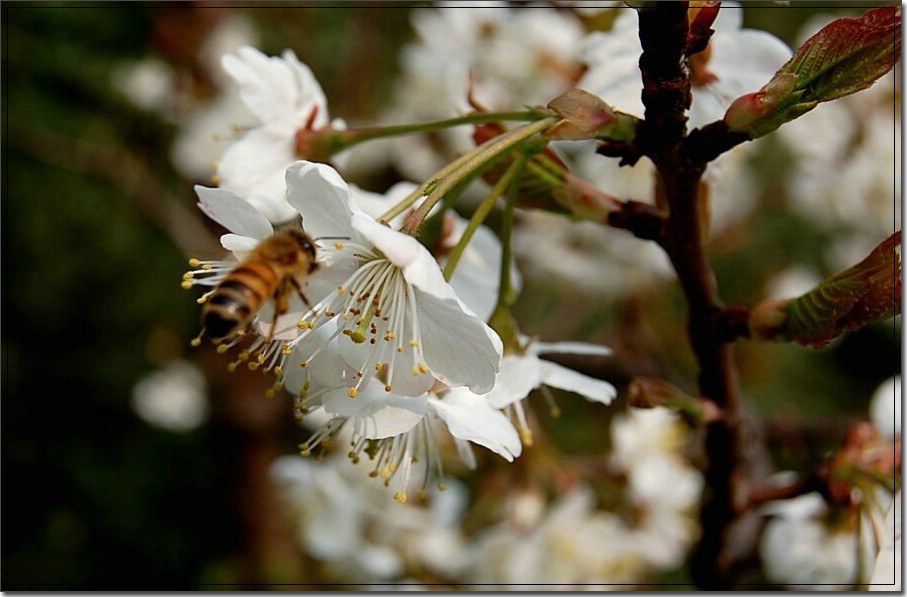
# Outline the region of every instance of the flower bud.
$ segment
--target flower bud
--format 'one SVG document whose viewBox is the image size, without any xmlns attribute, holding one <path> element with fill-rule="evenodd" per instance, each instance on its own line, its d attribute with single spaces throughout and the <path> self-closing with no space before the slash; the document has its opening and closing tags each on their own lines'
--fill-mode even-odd
<svg viewBox="0 0 907 597">
<path fill-rule="evenodd" d="M 637 119 L 633 116 L 616 111 L 597 96 L 581 89 L 574 88 L 553 99 L 547 107 L 563 118 L 547 130 L 545 134 L 549 139 L 560 140 L 607 139 L 613 141 L 628 142 L 634 137 Z"/>
</svg>

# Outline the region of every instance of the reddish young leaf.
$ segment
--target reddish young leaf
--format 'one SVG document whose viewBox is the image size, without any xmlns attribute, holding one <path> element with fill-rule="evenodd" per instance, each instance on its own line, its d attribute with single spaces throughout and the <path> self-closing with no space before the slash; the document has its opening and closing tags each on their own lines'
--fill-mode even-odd
<svg viewBox="0 0 907 597">
<path fill-rule="evenodd" d="M 858 264 L 825 280 L 815 289 L 786 304 L 786 319 L 777 332 L 799 343 L 819 348 L 843 332 L 856 330 L 870 323 L 897 315 L 900 311 L 901 285 L 900 230 L 872 251 L 868 257 Z"/>
<path fill-rule="evenodd" d="M 845 18 L 834 21 L 810 38 L 761 90 L 737 98 L 728 109 L 723 119 L 731 132 L 746 133 L 752 140 L 764 135 L 810 110 L 820 102 L 828 101 L 854 93 L 868 87 L 892 69 L 900 55 L 901 7 L 888 7 L 872 10 L 858 18 Z"/>
</svg>

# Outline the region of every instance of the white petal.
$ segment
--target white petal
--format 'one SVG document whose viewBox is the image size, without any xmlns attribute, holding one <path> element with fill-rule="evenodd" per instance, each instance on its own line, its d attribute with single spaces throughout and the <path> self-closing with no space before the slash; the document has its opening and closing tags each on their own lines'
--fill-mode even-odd
<svg viewBox="0 0 907 597">
<path fill-rule="evenodd" d="M 386 392 L 375 383 L 371 383 L 360 391 L 355 398 L 349 398 L 345 388 L 325 394 L 323 398 L 324 410 L 333 415 L 352 419 L 356 431 L 364 437 L 371 439 L 379 439 L 396 436 L 409 431 L 424 417 L 428 409 L 426 396 L 412 397 Z"/>
<path fill-rule="evenodd" d="M 295 116 L 304 118 L 306 125 L 312 113 L 312 108 L 318 108 L 315 117 L 311 122 L 312 128 L 318 128 L 327 124 L 329 119 L 326 98 L 320 85 L 309 67 L 304 63 L 300 61 L 292 50 L 286 49 L 281 56 L 290 69 L 296 82 Z M 340 125 L 345 126 L 341 119 Z"/>
<path fill-rule="evenodd" d="M 876 591 L 900 591 L 901 585 L 901 562 L 902 556 L 901 541 L 902 527 L 900 522 L 901 495 L 899 491 L 894 497 L 882 525 L 885 530 L 885 534 L 881 539 L 879 552 L 876 558 L 870 581 L 870 589 Z"/>
<path fill-rule="evenodd" d="M 222 66 L 238 85 L 242 99 L 253 113 L 265 124 L 279 123 L 291 126 L 301 126 L 306 123 L 299 117 L 305 117 L 312 108 L 317 105 L 321 108 L 319 112 L 326 112 L 323 92 L 309 69 L 298 61 L 293 53 L 288 50 L 282 57 L 269 57 L 253 48 L 247 46 L 239 49 L 238 56 L 226 54 L 222 59 Z"/>
<path fill-rule="evenodd" d="M 271 222 L 280 223 L 292 220 L 299 215 L 286 201 L 285 171 L 294 161 L 292 136 L 276 134 L 261 128 L 251 130 L 227 149 L 219 161 L 217 173 L 221 188 L 231 190 L 242 196 L 260 210 Z"/>
<path fill-rule="evenodd" d="M 614 353 L 610 348 L 602 345 L 580 342 L 556 342 L 552 343 L 538 342 L 533 342 L 529 347 L 530 352 L 536 354 L 543 354 L 547 353 L 558 354 L 573 354 L 597 356 L 609 356 Z"/>
<path fill-rule="evenodd" d="M 578 393 L 592 401 L 608 404 L 616 397 L 616 389 L 610 383 L 591 377 L 549 361 L 540 360 L 542 382 L 546 385 Z"/>
<path fill-rule="evenodd" d="M 503 358 L 500 371 L 495 381 L 494 388 L 485 396 L 491 406 L 499 409 L 527 397 L 530 392 L 542 383 L 540 360 L 532 355 L 522 356 L 508 355 Z"/>
<path fill-rule="evenodd" d="M 451 386 L 466 386 L 477 394 L 487 393 L 493 388 L 503 353 L 503 345 L 499 336 L 487 325 L 476 317 L 457 299 L 439 299 L 416 290 L 416 299 L 422 330 L 423 352 L 428 366 L 439 380 Z"/>
<path fill-rule="evenodd" d="M 480 226 L 463 253 L 451 279 L 450 284 L 464 303 L 483 320 L 489 320 L 496 306 L 500 281 L 501 243 L 497 236 L 485 226 Z M 457 230 L 453 236 L 459 239 L 468 222 L 456 215 L 453 220 Z M 511 282 L 518 291 L 522 282 L 517 269 L 514 265 L 511 269 Z M 442 260 L 442 266 L 446 261 Z"/>
<path fill-rule="evenodd" d="M 491 407 L 485 399 L 465 390 L 454 388 L 446 393 L 442 399 L 428 397 L 429 404 L 446 424 L 451 434 L 456 438 L 479 444 L 493 451 L 510 461 L 521 454 L 522 446 L 517 432 L 508 418 L 497 410 Z"/>
<path fill-rule="evenodd" d="M 302 161 L 297 161 L 286 170 L 287 201 L 303 215 L 303 225 L 307 232 L 315 238 L 324 237 L 338 237 L 351 238 L 354 234 L 350 221 L 352 214 L 359 209 L 354 209 L 348 185 L 333 168 L 324 164 Z"/>
<path fill-rule="evenodd" d="M 258 239 L 262 239 L 273 233 L 273 227 L 266 217 L 246 201 L 231 191 L 223 189 L 205 187 L 197 184 L 194 188 L 200 200 L 198 204 L 199 208 L 212 219 L 234 233 Z"/>
<path fill-rule="evenodd" d="M 503 346 L 500 338 L 457 297 L 452 287 L 445 281 L 437 263 L 425 247 L 414 238 L 381 225 L 364 214 L 353 214 L 352 225 L 362 236 L 385 254 L 390 261 L 402 268 L 407 281 L 415 287 L 415 299 L 422 336 L 422 347 L 427 365 L 439 380 L 453 386 L 467 385 L 475 393 L 486 393 L 493 387 L 495 375 L 499 369 Z"/>
<path fill-rule="evenodd" d="M 260 239 L 256 239 L 251 237 L 229 233 L 221 236 L 221 243 L 224 248 L 231 251 L 236 255 L 237 259 L 243 259 L 246 254 L 253 249 L 260 243 Z"/>
</svg>

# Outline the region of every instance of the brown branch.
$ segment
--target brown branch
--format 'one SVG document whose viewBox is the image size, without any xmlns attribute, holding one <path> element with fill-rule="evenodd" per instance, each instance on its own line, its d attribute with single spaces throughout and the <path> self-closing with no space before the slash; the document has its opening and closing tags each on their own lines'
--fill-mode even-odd
<svg viewBox="0 0 907 597">
<path fill-rule="evenodd" d="M 689 70 L 686 58 L 688 27 L 686 2 L 658 2 L 655 7 L 639 11 L 640 38 L 643 50 L 640 62 L 643 84 L 642 100 L 645 106 L 645 121 L 639 125 L 637 139 L 639 146 L 655 165 L 658 173 L 658 192 L 667 205 L 668 215 L 660 242 L 673 264 L 687 301 L 689 310 L 688 332 L 691 345 L 699 365 L 699 392 L 714 403 L 726 415 L 706 426 L 705 448 L 708 464 L 705 473 L 707 496 L 701 511 L 702 537 L 693 555 L 692 576 L 697 585 L 706 589 L 729 588 L 732 584 L 732 562 L 725 561 L 725 545 L 728 529 L 737 517 L 741 497 L 737 481 L 741 458 L 741 436 L 737 374 L 725 333 L 719 333 L 717 322 L 723 318 L 725 311 L 719 299 L 715 279 L 706 259 L 699 190 L 707 160 L 693 160 L 682 151 L 685 138 L 686 113 L 691 101 Z"/>
</svg>

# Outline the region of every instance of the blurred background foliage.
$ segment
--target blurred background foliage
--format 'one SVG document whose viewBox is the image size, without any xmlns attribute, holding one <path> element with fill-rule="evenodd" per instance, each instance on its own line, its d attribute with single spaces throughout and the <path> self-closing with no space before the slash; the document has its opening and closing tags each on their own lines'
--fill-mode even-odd
<svg viewBox="0 0 907 597">
<path fill-rule="evenodd" d="M 184 589 L 214 585 L 253 588 L 284 581 L 303 582 L 313 565 L 292 550 L 292 533 L 278 516 L 266 466 L 277 455 L 292 452 L 307 433 L 294 425 L 288 400 L 266 400 L 262 376 L 241 373 L 227 379 L 225 358 L 188 345 L 197 330 L 198 305 L 179 284 L 187 256 L 216 251 L 217 228 L 196 211 L 192 183 L 176 173 L 168 157 L 176 127 L 133 105 L 111 86 L 113 71 L 150 54 L 164 58 L 187 77 L 199 76 L 193 57 L 206 32 L 224 10 L 243 11 L 255 21 L 266 54 L 292 47 L 323 85 L 333 114 L 355 125 L 374 117 L 390 89 L 399 50 L 412 36 L 408 5 L 217 8 L 200 3 L 78 5 L 3 2 L 3 39 L 3 362 L 2 459 L 3 485 L 3 589 Z M 768 419 L 764 431 L 777 466 L 805 470 L 841 442 L 849 418 L 865 418 L 868 398 L 882 380 L 900 370 L 899 330 L 890 321 L 844 337 L 822 351 L 740 342 L 736 348 L 749 408 Z M 552 340 L 574 339 L 606 343 L 618 349 L 616 363 L 597 373 L 622 387 L 635 374 L 659 375 L 693 390 L 696 372 L 683 336 L 685 309 L 678 290 L 669 284 L 607 303 L 578 288 L 528 278 L 517 308 L 523 330 Z M 769 275 L 794 262 L 811 262 L 821 272 L 822 232 L 784 207 L 766 184 L 760 226 L 735 243 L 717 241 L 712 255 L 722 294 L 728 304 L 754 300 Z M 153 428 L 135 415 L 129 401 L 135 381 L 179 358 L 191 359 L 207 373 L 212 414 L 200 428 L 182 434 Z M 552 442 L 573 453 L 599 452 L 606 421 L 624 402 L 606 410 L 565 398 L 561 418 L 543 422 Z M 761 5 L 746 12 L 747 26 L 769 29 L 791 44 L 798 27 L 814 13 L 830 7 L 793 3 L 797 10 Z M 783 165 L 766 151 L 764 170 L 773 177 Z M 846 14 L 848 5 L 835 4 L 830 8 Z"/>
</svg>

